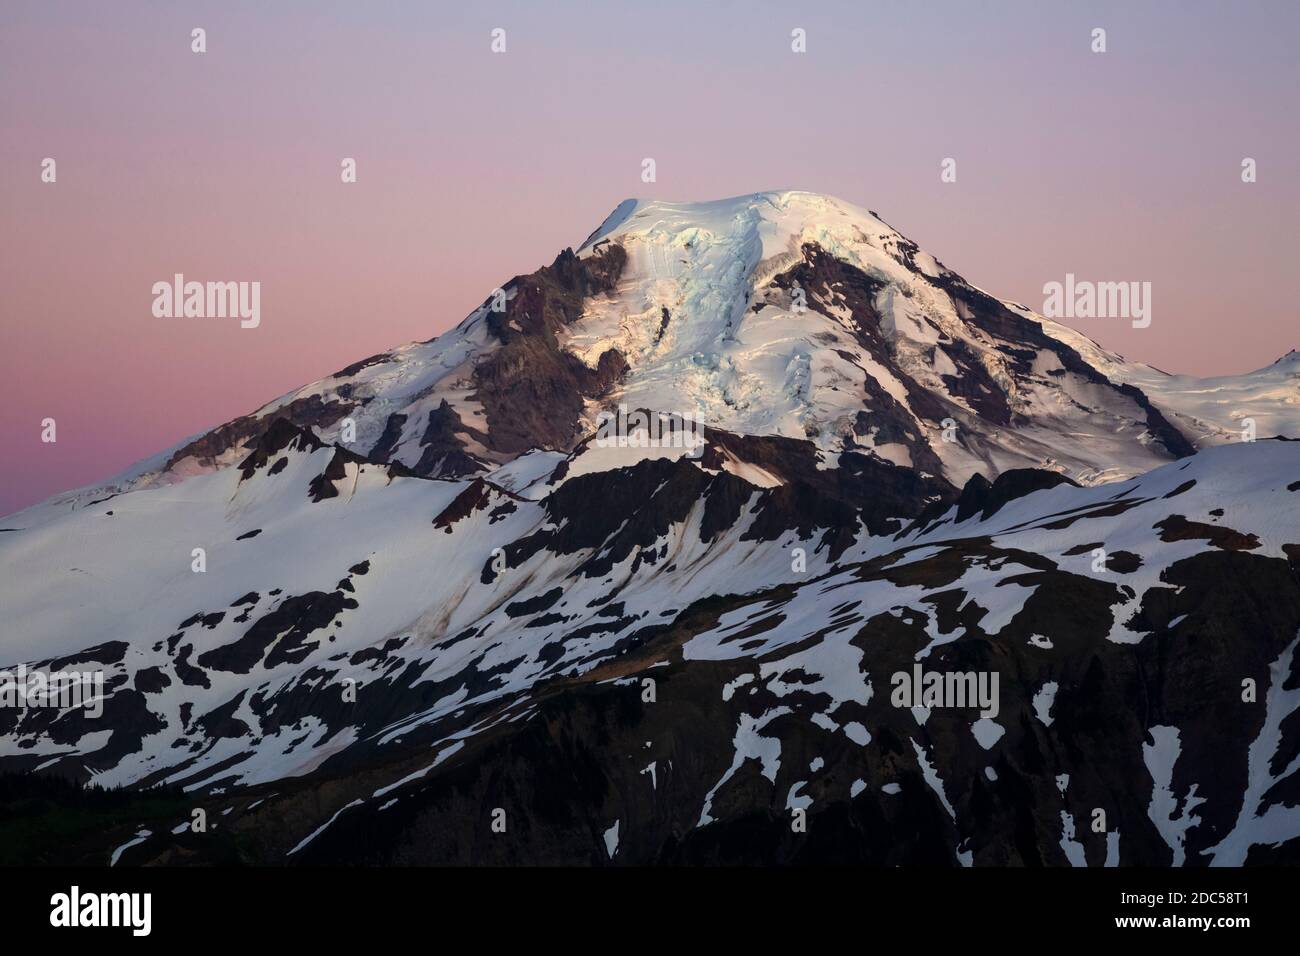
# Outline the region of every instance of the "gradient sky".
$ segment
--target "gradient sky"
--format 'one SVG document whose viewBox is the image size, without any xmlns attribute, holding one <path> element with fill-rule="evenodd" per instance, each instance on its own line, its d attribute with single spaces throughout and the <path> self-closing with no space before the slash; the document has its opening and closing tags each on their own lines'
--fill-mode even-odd
<svg viewBox="0 0 1300 956">
<path fill-rule="evenodd" d="M 0 441 L 0 514 L 107 476 L 137 460 L 376 351 L 446 331 L 508 277 L 531 271 L 582 239 L 626 196 L 696 201 L 782 187 L 821 191 L 867 206 L 979 287 L 1041 309 L 1043 283 L 1065 277 L 1153 282 L 1153 326 L 1139 331 L 1114 318 L 1073 323 L 1107 347 L 1171 371 L 1224 375 L 1264 366 L 1300 343 L 1292 283 L 1300 207 L 1299 4 L 1292 2 L 781 2 L 507 3 L 367 2 L 4 2 L 0 9 Z M 261 281 L 262 326 L 243 331 L 236 320 L 154 319 L 151 285 L 178 272 L 200 279 Z M 359 183 L 340 183 L 341 157 L 357 158 Z M 1107 29 L 1109 53 L 1089 52 L 1091 28 Z M 507 29 L 508 53 L 489 52 L 491 28 Z M 957 158 L 958 182 L 940 183 L 939 161 Z M 58 444 L 40 443 L 40 421 L 58 420 Z M 207 29 L 208 53 L 190 53 L 190 30 Z M 808 53 L 790 53 L 790 30 L 807 30 Z M 1240 161 L 1256 158 L 1260 181 L 1242 184 Z M 658 182 L 640 182 L 641 158 L 656 158 Z M 40 182 L 40 161 L 57 159 L 58 183 Z"/>
</svg>

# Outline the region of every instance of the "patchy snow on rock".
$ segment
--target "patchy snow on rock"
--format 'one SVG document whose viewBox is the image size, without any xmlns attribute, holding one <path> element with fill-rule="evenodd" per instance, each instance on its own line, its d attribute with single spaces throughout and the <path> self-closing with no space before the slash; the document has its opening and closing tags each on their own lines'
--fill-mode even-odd
<svg viewBox="0 0 1300 956">
<path fill-rule="evenodd" d="M 1192 811 L 1205 800 L 1196 796 L 1196 784 L 1180 799 L 1173 794 L 1172 787 L 1173 770 L 1180 753 L 1179 729 L 1168 726 L 1154 726 L 1148 729 L 1153 743 L 1143 745 L 1144 760 L 1152 778 L 1153 792 L 1148 815 L 1165 841 L 1173 851 L 1173 865 L 1182 866 L 1185 859 L 1184 843 L 1186 831 L 1199 821 Z"/>
<path fill-rule="evenodd" d="M 142 843 L 152 835 L 150 830 L 146 829 L 142 829 L 138 831 L 133 839 L 115 849 L 112 854 L 109 863 L 110 866 L 116 866 L 123 853 L 128 849 Z"/>
<path fill-rule="evenodd" d="M 971 725 L 972 732 L 980 746 L 985 750 L 990 750 L 1005 733 L 1005 728 L 995 721 L 987 718 L 981 718 Z"/>
<path fill-rule="evenodd" d="M 607 855 L 612 860 L 617 852 L 619 842 L 619 836 L 620 820 L 616 820 L 613 824 L 605 830 L 603 836 Z"/>
<path fill-rule="evenodd" d="M 1051 726 L 1052 720 L 1051 711 L 1058 688 L 1058 683 L 1054 681 L 1049 681 L 1044 683 L 1034 695 L 1032 702 L 1035 715 L 1045 726 Z"/>
</svg>

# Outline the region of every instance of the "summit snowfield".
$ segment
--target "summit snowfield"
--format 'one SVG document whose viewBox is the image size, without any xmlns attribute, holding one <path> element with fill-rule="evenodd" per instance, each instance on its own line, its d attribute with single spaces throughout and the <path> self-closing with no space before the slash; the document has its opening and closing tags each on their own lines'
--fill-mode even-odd
<svg viewBox="0 0 1300 956">
<path fill-rule="evenodd" d="M 122 822 L 68 842 L 69 859 L 107 863 L 691 863 L 854 862 L 949 865 L 1185 865 L 1300 861 L 1300 360 L 1295 352 L 1250 375 L 1198 380 L 1127 362 L 1076 332 L 970 285 L 869 211 L 819 194 L 784 191 L 703 203 L 626 200 L 574 251 L 505 284 L 446 335 L 372 356 L 152 457 L 122 475 L 0 520 L 0 669 L 103 671 L 103 717 L 76 707 L 0 707 L 0 770 L 92 781 L 140 793 L 167 783 L 221 822 L 205 834 L 187 829 L 188 809 L 143 800 Z M 914 669 L 997 678 L 996 709 L 891 704 L 891 676 Z M 619 408 L 700 419 L 699 447 L 600 440 L 600 423 Z M 483 839 L 493 807 L 511 816 L 510 839 Z M 1089 827 L 1098 806 L 1111 822 L 1104 832 Z M 805 834 L 788 825 L 793 811 L 808 814 Z"/>
</svg>

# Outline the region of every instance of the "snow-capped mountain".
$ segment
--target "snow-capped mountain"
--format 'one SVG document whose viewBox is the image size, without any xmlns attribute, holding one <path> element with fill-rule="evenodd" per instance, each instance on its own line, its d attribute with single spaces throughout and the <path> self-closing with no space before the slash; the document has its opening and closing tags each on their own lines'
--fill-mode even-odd
<svg viewBox="0 0 1300 956">
<path fill-rule="evenodd" d="M 973 287 L 869 212 L 819 194 L 779 191 L 708 203 L 625 202 L 575 251 L 505 285 L 447 335 L 366 359 L 150 459 L 118 478 L 0 520 L 1 666 L 99 670 L 108 676 L 101 717 L 77 708 L 0 708 L 0 767 L 139 789 L 166 782 L 221 822 L 204 834 L 186 829 L 187 809 L 152 807 L 76 844 L 82 858 L 104 861 L 715 862 L 821 860 L 954 863 L 1155 864 L 1295 860 L 1300 843 L 1300 508 L 1296 353 L 1252 375 L 1198 381 L 1127 362 L 1073 331 Z M 997 677 L 997 712 L 896 704 L 890 676 L 912 670 Z M 701 419 L 699 448 L 612 444 L 595 438 L 603 414 L 619 407 Z M 1241 419 L 1254 418 L 1260 442 L 1241 441 Z"/>
<path fill-rule="evenodd" d="M 975 472 L 990 477 L 1012 467 L 1045 467 L 1084 483 L 1127 477 L 1239 434 L 1241 417 L 1254 416 L 1260 438 L 1284 433 L 1299 412 L 1295 353 L 1253 374 L 1202 381 L 1163 373 L 1107 352 L 1079 333 L 973 287 L 870 212 L 833 198 L 805 192 L 771 192 L 702 204 L 627 200 L 579 247 L 530 275 L 513 278 L 449 333 L 365 359 L 142 463 L 113 482 L 53 501 L 69 507 L 107 492 L 167 482 L 236 462 L 272 419 L 282 417 L 336 441 L 343 421 L 356 423 L 349 449 L 376 460 L 401 462 L 422 475 L 445 478 L 488 473 L 535 447 L 567 452 L 591 432 L 600 409 L 617 406 L 699 414 L 708 425 L 737 433 L 809 439 L 830 456 L 847 447 L 963 483 Z"/>
</svg>

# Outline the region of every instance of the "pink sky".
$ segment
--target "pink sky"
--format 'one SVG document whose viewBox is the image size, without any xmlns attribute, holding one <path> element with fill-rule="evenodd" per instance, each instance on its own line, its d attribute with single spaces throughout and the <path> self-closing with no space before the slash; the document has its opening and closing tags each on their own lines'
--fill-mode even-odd
<svg viewBox="0 0 1300 956">
<path fill-rule="evenodd" d="M 1043 283 L 1065 277 L 1152 282 L 1154 323 L 1142 331 L 1114 319 L 1074 323 L 1106 346 L 1171 371 L 1219 375 L 1260 367 L 1300 344 L 1291 289 L 1300 198 L 1300 135 L 1295 121 L 1300 4 L 813 3 L 473 4 L 400 3 L 76 3 L 8 1 L 0 9 L 0 324 L 2 514 L 108 474 L 373 352 L 447 330 L 505 279 L 549 262 L 562 247 L 578 244 L 621 199 L 636 195 L 695 201 L 781 187 L 819 190 L 869 207 L 979 287 L 1041 309 Z M 180 271 L 195 279 L 261 281 L 262 326 L 241 330 L 236 320 L 154 319 L 150 286 Z M 1243 185 L 1238 172 L 1243 156 L 1258 160 L 1259 182 Z M 360 182 L 340 184 L 339 161 L 356 157 Z M 1090 53 L 1089 32 L 1107 28 L 1109 53 Z M 939 161 L 957 158 L 958 183 L 940 183 Z M 190 29 L 207 29 L 208 53 L 190 53 Z M 808 53 L 790 53 L 790 29 L 807 29 Z M 40 421 L 58 420 L 58 444 L 40 443 Z M 507 29 L 508 53 L 490 53 L 489 32 Z M 659 181 L 641 183 L 640 160 L 655 157 Z M 56 158 L 58 183 L 40 182 L 40 161 Z"/>
</svg>

